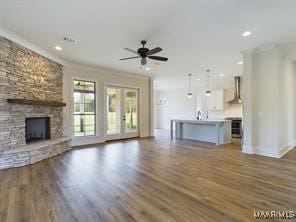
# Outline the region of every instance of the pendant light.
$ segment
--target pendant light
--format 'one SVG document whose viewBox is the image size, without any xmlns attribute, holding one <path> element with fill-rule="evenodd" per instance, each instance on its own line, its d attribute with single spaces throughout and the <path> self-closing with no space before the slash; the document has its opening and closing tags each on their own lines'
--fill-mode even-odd
<svg viewBox="0 0 296 222">
<path fill-rule="evenodd" d="M 191 86 L 191 78 L 192 74 L 188 74 L 189 78 L 189 93 L 188 91 L 187 95 L 189 99 L 192 97 Z"/>
<path fill-rule="evenodd" d="M 210 70 L 208 70 L 210 69 L 206 70 L 207 74 L 207 87 L 206 96 L 210 96 L 211 94 L 210 88 L 209 85 L 209 74 Z"/>
</svg>

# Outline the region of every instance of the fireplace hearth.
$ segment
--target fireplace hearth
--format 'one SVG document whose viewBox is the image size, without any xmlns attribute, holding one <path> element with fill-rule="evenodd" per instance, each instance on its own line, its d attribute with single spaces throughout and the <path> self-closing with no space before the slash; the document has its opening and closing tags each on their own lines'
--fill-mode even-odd
<svg viewBox="0 0 296 222">
<path fill-rule="evenodd" d="M 27 144 L 39 141 L 44 140 L 50 139 L 50 117 L 35 117 L 31 118 L 26 118 L 25 123 L 25 130 L 26 142 Z"/>
</svg>

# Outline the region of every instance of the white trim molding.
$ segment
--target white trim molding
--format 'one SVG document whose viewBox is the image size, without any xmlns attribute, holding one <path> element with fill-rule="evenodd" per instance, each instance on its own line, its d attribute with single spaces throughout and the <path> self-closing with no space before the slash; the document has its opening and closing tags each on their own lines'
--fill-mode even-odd
<svg viewBox="0 0 296 222">
<path fill-rule="evenodd" d="M 140 104 L 142 100 L 142 89 L 141 87 L 137 87 L 126 84 L 115 84 L 108 82 L 110 81 L 106 81 L 105 80 L 103 89 L 104 91 L 103 93 L 104 97 L 103 102 L 104 106 L 103 119 L 104 126 L 103 127 L 103 134 L 107 141 L 108 140 L 124 139 L 136 137 L 141 137 L 142 133 L 140 120 L 142 119 L 142 109 L 140 105 Z M 120 110 L 124 110 L 123 104 L 124 105 L 125 104 L 121 101 L 124 101 L 124 89 L 130 89 L 137 90 L 137 121 L 138 123 L 136 132 L 124 132 L 123 125 L 125 125 L 121 122 L 120 132 L 113 135 L 108 135 L 107 132 L 108 125 L 107 114 L 107 90 L 108 86 L 110 88 L 116 88 L 120 90 L 121 94 L 121 99 L 120 97 L 121 103 L 121 107 Z"/>
<path fill-rule="evenodd" d="M 141 131 L 139 136 L 142 138 L 149 137 L 151 137 L 155 135 L 151 135 L 150 131 Z"/>
<path fill-rule="evenodd" d="M 290 144 L 285 146 L 280 149 L 279 153 L 279 157 L 282 157 L 283 156 L 295 147 L 295 142 L 293 145 L 292 143 Z"/>
<path fill-rule="evenodd" d="M 67 62 L 64 60 L 50 53 L 36 45 L 23 38 L 12 32 L 6 29 L 4 29 L 1 25 L 0 28 L 0 35 L 7 39 L 16 43 L 33 51 L 41 55 L 62 65 L 67 65 Z"/>
<path fill-rule="evenodd" d="M 270 157 L 276 158 L 280 158 L 278 150 L 275 148 L 271 149 L 270 147 L 257 147 L 243 146 L 242 152 L 245 153 L 250 154 L 254 154 Z"/>
<path fill-rule="evenodd" d="M 106 139 L 104 137 L 100 136 L 87 136 L 83 137 L 72 137 L 71 142 L 72 143 L 70 143 L 72 147 L 75 146 L 80 146 L 93 144 L 97 144 L 106 142 Z"/>
<path fill-rule="evenodd" d="M 74 68 L 78 70 L 86 70 L 94 72 L 94 73 L 109 74 L 114 76 L 115 75 L 119 77 L 127 77 L 139 79 L 145 80 L 149 80 L 151 76 L 139 74 L 135 73 L 127 72 L 120 70 L 110 69 L 93 65 L 82 64 L 77 62 L 75 63 L 69 63 L 67 64 L 69 67 Z"/>
<path fill-rule="evenodd" d="M 283 156 L 292 149 L 295 148 L 296 144 L 294 141 L 294 144 L 287 145 L 282 147 L 281 149 L 266 147 L 257 147 L 243 146 L 242 152 L 244 153 L 251 154 L 261 155 L 264 156 L 276 158 L 280 158 Z"/>
</svg>

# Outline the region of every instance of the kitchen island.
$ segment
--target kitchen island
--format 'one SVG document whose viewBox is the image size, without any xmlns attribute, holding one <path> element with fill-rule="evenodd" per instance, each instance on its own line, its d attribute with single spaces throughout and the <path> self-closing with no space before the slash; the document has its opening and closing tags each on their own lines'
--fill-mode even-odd
<svg viewBox="0 0 296 222">
<path fill-rule="evenodd" d="M 175 137 L 178 139 L 188 139 L 197 140 L 201 141 L 214 143 L 217 145 L 231 143 L 231 120 L 188 120 L 172 119 L 170 128 L 171 132 L 171 137 L 173 140 L 174 132 L 175 127 Z"/>
</svg>

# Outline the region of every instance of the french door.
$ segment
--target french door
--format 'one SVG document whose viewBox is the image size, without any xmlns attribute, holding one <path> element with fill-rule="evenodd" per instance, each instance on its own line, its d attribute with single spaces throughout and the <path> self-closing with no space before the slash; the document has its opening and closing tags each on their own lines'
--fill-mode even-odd
<svg viewBox="0 0 296 222">
<path fill-rule="evenodd" d="M 138 89 L 129 88 L 112 86 L 108 86 L 105 88 L 106 92 L 106 115 L 105 124 L 107 140 L 111 140 L 128 138 L 139 137 L 139 124 L 138 105 L 139 101 L 138 97 Z"/>
</svg>

